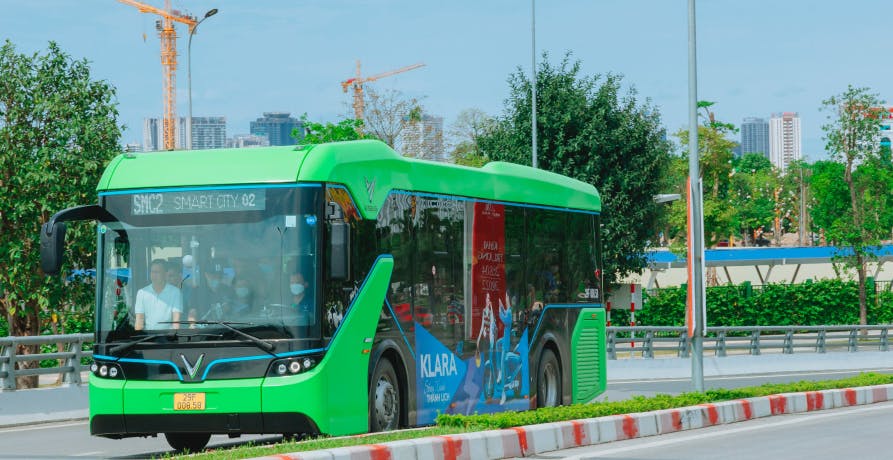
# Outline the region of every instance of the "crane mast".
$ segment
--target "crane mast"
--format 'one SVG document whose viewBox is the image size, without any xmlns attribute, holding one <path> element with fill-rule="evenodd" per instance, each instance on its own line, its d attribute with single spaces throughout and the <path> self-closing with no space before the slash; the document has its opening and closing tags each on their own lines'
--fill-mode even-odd
<svg viewBox="0 0 893 460">
<path fill-rule="evenodd" d="M 164 150 L 174 150 L 176 145 L 175 138 L 177 117 L 176 112 L 176 75 L 177 63 L 176 32 L 174 26 L 175 22 L 186 24 L 190 31 L 196 26 L 197 22 L 195 17 L 171 10 L 170 0 L 165 0 L 165 6 L 163 10 L 135 0 L 118 0 L 119 2 L 135 7 L 141 12 L 159 15 L 162 19 L 157 22 L 157 28 L 161 42 L 161 61 L 163 73 L 163 119 L 162 123 L 163 143 Z"/>
</svg>

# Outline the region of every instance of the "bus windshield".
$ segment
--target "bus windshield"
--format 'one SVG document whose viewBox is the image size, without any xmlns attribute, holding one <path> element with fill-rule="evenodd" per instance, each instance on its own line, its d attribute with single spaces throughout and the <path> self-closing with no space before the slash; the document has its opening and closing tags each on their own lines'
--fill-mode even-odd
<svg viewBox="0 0 893 460">
<path fill-rule="evenodd" d="M 321 186 L 287 186 L 163 189 L 130 193 L 108 193 L 101 195 L 101 202 L 118 221 L 99 225 L 100 252 L 99 287 L 96 319 L 100 342 L 130 341 L 153 336 L 185 336 L 192 340 L 239 340 L 242 332 L 261 339 L 318 339 L 321 334 L 320 308 L 317 287 L 319 241 L 318 218 L 321 208 Z"/>
</svg>

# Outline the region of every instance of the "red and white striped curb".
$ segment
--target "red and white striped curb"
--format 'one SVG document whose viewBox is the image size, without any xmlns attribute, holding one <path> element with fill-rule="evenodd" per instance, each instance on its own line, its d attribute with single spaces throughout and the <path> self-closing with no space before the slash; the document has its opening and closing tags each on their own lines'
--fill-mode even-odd
<svg viewBox="0 0 893 460">
<path fill-rule="evenodd" d="M 441 460 L 499 459 L 509 457 L 525 457 L 557 450 L 700 428 L 749 420 L 763 417 L 869 404 L 893 400 L 893 384 L 875 386 L 781 394 L 649 412 L 612 416 L 445 436 L 430 437 L 376 444 L 260 457 L 255 460 Z"/>
</svg>

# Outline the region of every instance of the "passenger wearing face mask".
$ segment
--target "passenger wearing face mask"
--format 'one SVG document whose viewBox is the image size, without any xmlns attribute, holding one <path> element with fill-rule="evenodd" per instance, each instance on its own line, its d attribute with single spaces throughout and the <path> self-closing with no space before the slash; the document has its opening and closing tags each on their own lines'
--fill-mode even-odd
<svg viewBox="0 0 893 460">
<path fill-rule="evenodd" d="M 314 308 L 312 296 L 308 289 L 309 285 L 301 273 L 295 273 L 290 276 L 290 290 L 293 297 L 291 306 L 303 317 L 307 318 L 309 323 L 313 322 L 314 314 Z"/>
<path fill-rule="evenodd" d="M 253 308 L 254 294 L 251 284 L 247 278 L 237 278 L 234 285 L 234 292 L 235 296 L 232 311 L 234 316 L 247 313 Z"/>
</svg>

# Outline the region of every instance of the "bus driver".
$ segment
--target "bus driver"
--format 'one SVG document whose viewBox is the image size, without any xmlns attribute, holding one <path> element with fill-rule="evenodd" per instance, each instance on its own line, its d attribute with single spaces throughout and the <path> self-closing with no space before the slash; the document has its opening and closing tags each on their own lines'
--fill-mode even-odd
<svg viewBox="0 0 893 460">
<path fill-rule="evenodd" d="M 179 323 L 182 312 L 182 306 L 180 292 L 177 288 L 167 282 L 166 271 L 166 262 L 160 259 L 156 259 L 151 262 L 150 269 L 150 276 L 151 284 L 139 290 L 136 297 L 135 306 L 135 330 L 179 328 Z"/>
</svg>

